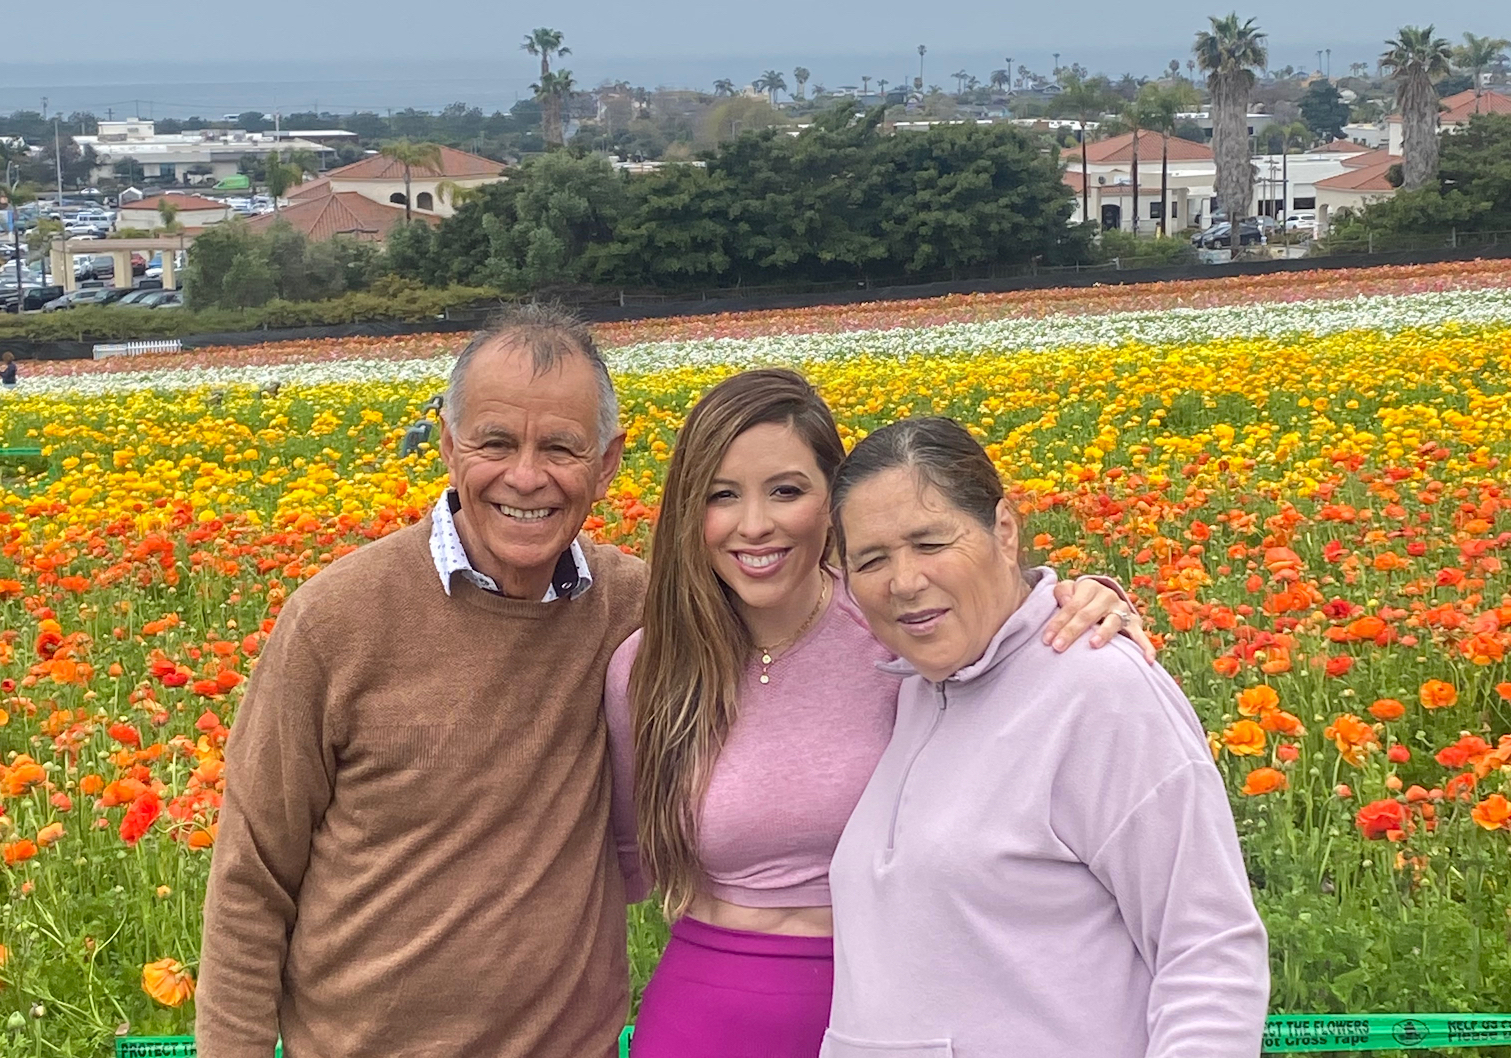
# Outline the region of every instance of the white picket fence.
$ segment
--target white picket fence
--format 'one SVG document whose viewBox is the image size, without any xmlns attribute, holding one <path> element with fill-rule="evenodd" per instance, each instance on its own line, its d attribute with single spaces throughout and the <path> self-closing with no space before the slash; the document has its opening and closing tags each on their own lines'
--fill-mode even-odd
<svg viewBox="0 0 1511 1058">
<path fill-rule="evenodd" d="M 95 344 L 92 350 L 94 360 L 109 356 L 134 355 L 149 353 L 178 352 L 182 349 L 181 341 L 177 339 L 163 339 L 161 340 L 150 340 Z"/>
</svg>

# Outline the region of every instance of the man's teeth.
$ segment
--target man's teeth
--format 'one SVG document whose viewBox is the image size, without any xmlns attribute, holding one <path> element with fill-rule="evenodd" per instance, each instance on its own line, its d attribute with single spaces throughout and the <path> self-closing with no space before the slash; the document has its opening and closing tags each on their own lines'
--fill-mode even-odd
<svg viewBox="0 0 1511 1058">
<path fill-rule="evenodd" d="M 739 559 L 742 564 L 755 568 L 765 568 L 774 564 L 784 557 L 787 552 L 783 551 L 760 555 L 744 553 L 740 554 Z"/>
<path fill-rule="evenodd" d="M 524 521 L 536 521 L 548 517 L 552 512 L 552 508 L 544 508 L 527 510 L 499 504 L 498 509 L 507 516 Z"/>
</svg>

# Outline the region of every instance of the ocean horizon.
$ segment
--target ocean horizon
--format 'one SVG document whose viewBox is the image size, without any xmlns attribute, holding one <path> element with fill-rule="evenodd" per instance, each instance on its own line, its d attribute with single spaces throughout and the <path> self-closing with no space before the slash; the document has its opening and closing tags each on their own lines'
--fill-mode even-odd
<svg viewBox="0 0 1511 1058">
<path fill-rule="evenodd" d="M 180 62 L 172 64 L 115 61 L 0 64 L 0 114 L 40 109 L 45 96 L 48 115 L 90 111 L 100 117 L 209 118 L 251 110 L 284 114 L 315 110 L 337 113 L 415 109 L 435 112 L 456 101 L 494 113 L 532 95 L 532 60 L 519 50 L 505 50 L 496 56 L 393 60 Z M 809 87 L 859 85 L 863 75 L 897 84 L 918 75 L 918 57 L 910 48 L 895 51 L 820 55 L 723 56 L 671 54 L 661 57 L 571 55 L 563 63 L 582 89 L 621 79 L 637 86 L 711 90 L 714 80 L 727 77 L 738 85 L 748 84 L 768 68 L 782 70 L 791 81 L 791 70 L 800 63 L 813 71 Z M 1173 46 L 1087 49 L 1060 55 L 1063 65 L 1079 62 L 1096 74 L 1157 76 L 1173 58 L 1185 62 L 1189 54 Z M 938 48 L 924 57 L 925 82 L 953 88 L 952 72 L 963 68 L 984 81 L 1006 58 L 992 51 Z M 1334 73 L 1339 77 L 1352 61 L 1371 60 L 1378 45 L 1332 42 Z M 1271 47 L 1272 67 L 1315 65 L 1315 47 Z M 1047 73 L 1055 63 L 1050 52 L 1026 48 L 1012 63 Z"/>
</svg>

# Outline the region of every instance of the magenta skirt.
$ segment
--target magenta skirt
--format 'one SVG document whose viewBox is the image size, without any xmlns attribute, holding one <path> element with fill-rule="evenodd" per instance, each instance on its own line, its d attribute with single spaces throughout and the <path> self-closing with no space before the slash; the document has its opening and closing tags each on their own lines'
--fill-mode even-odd
<svg viewBox="0 0 1511 1058">
<path fill-rule="evenodd" d="M 833 985 L 833 938 L 786 936 L 725 929 L 684 917 L 672 925 L 670 942 L 645 990 L 630 1049 L 630 1058 L 817 1058 L 829 1017 Z"/>
</svg>

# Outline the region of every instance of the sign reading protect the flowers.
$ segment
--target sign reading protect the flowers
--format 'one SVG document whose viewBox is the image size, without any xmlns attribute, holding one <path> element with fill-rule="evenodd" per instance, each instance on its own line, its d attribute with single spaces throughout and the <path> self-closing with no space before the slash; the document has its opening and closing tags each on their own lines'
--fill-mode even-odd
<svg viewBox="0 0 1511 1058">
<path fill-rule="evenodd" d="M 1347 1050 L 1357 1051 L 1482 1046 L 1511 1044 L 1511 1014 L 1388 1014 L 1384 1015 L 1279 1015 L 1268 1017 L 1262 1051 L 1270 1053 L 1321 1052 Z"/>
<path fill-rule="evenodd" d="M 117 1037 L 115 1045 L 115 1058 L 196 1058 L 197 1052 L 193 1036 L 176 1036 L 172 1037 Z M 281 1042 L 275 1050 L 275 1058 L 282 1058 Z"/>
</svg>

